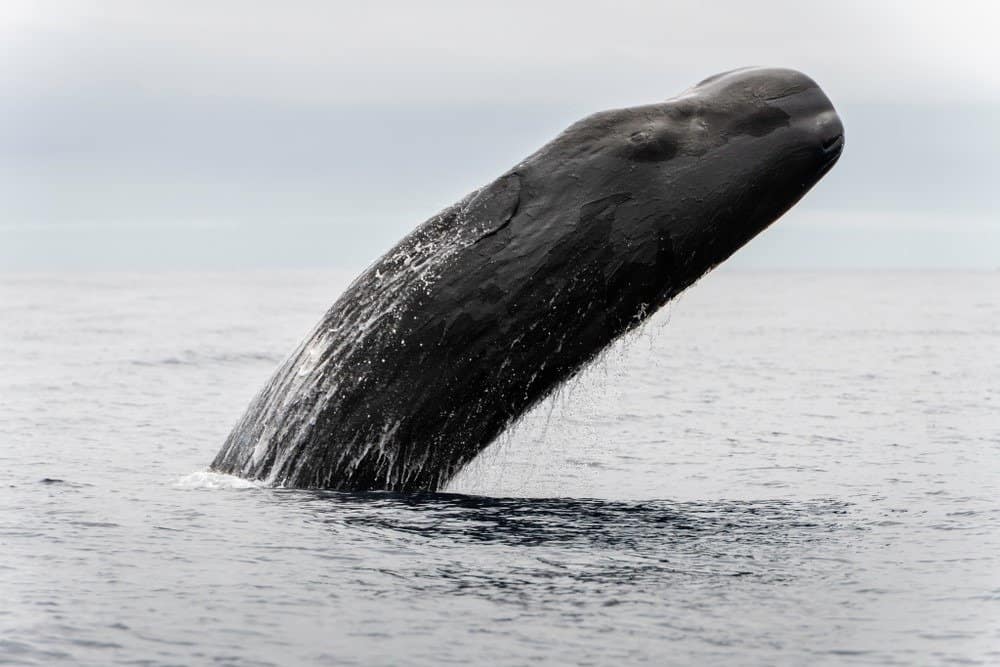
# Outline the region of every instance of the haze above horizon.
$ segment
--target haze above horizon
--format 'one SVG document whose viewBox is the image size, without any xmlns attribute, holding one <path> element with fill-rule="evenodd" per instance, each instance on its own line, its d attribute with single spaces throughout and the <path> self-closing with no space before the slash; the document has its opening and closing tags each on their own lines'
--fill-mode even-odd
<svg viewBox="0 0 1000 667">
<path fill-rule="evenodd" d="M 755 64 L 798 68 L 816 79 L 835 103 L 846 127 L 847 147 L 839 164 L 799 205 L 730 261 L 735 268 L 999 268 L 1000 226 L 994 202 L 1000 114 L 1000 57 L 992 33 L 1000 12 L 993 3 L 747 3 L 555 2 L 480 7 L 458 2 L 338 4 L 314 2 L 278 3 L 246 13 L 244 3 L 7 2 L 0 9 L 0 32 L 7 55 L 0 64 L 0 161 L 0 270 L 337 267 L 366 265 L 419 223 L 509 168 L 578 118 L 598 110 L 662 100 L 719 71 Z"/>
</svg>

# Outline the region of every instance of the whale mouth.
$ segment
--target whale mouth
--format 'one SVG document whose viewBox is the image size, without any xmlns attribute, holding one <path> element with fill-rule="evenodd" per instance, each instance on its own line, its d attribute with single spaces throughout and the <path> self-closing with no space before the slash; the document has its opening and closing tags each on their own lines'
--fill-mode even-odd
<svg viewBox="0 0 1000 667">
<path fill-rule="evenodd" d="M 844 145 L 844 135 L 841 133 L 833 137 L 822 142 L 822 149 L 825 155 L 825 160 L 819 171 L 818 177 L 822 178 L 837 162 L 842 153 Z"/>
<path fill-rule="evenodd" d="M 836 152 L 837 156 L 841 152 L 844 144 L 844 137 L 843 133 L 840 133 L 835 136 L 825 140 L 822 143 L 822 148 L 825 153 L 831 153 Z"/>
</svg>

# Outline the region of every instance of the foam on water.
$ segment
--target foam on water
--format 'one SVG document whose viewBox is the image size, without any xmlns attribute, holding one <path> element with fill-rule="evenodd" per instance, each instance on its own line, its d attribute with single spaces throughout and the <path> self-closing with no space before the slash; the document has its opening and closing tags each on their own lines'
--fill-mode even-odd
<svg viewBox="0 0 1000 667">
<path fill-rule="evenodd" d="M 173 483 L 174 487 L 180 489 L 252 489 L 267 488 L 266 484 L 259 481 L 246 479 L 227 474 L 220 473 L 207 470 L 201 470 L 184 476 Z"/>
</svg>

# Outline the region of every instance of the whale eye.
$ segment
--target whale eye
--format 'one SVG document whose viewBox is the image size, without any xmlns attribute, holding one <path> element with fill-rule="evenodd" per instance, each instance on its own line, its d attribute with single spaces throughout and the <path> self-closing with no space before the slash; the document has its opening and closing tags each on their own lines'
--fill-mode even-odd
<svg viewBox="0 0 1000 667">
<path fill-rule="evenodd" d="M 655 135 L 646 129 L 632 133 L 629 138 L 630 148 L 627 155 L 628 159 L 639 162 L 655 162 L 668 160 L 678 153 L 677 142 L 673 138 L 660 133 Z"/>
</svg>

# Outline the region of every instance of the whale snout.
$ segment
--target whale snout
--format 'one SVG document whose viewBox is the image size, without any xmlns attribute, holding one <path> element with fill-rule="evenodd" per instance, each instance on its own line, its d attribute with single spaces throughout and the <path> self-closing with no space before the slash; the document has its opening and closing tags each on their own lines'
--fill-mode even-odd
<svg viewBox="0 0 1000 667">
<path fill-rule="evenodd" d="M 844 127 L 836 111 L 831 108 L 818 114 L 815 123 L 815 130 L 821 149 L 827 158 L 832 161 L 838 159 L 843 150 L 844 144 Z"/>
<path fill-rule="evenodd" d="M 830 100 L 813 79 L 797 70 L 784 68 L 748 67 L 718 74 L 702 81 L 687 92 L 720 108 L 734 110 L 742 108 L 746 117 L 738 126 L 742 129 L 750 129 L 752 134 L 763 136 L 776 127 L 775 123 L 795 129 L 799 149 L 805 149 L 818 157 L 823 165 L 838 158 L 844 147 L 844 127 Z"/>
<path fill-rule="evenodd" d="M 769 99 L 769 103 L 778 107 L 789 114 L 792 124 L 805 130 L 824 164 L 830 164 L 838 158 L 844 147 L 844 126 L 831 101 L 817 84 L 810 77 L 794 70 L 764 70 L 759 75 L 771 81 L 770 85 L 782 91 Z"/>
</svg>

